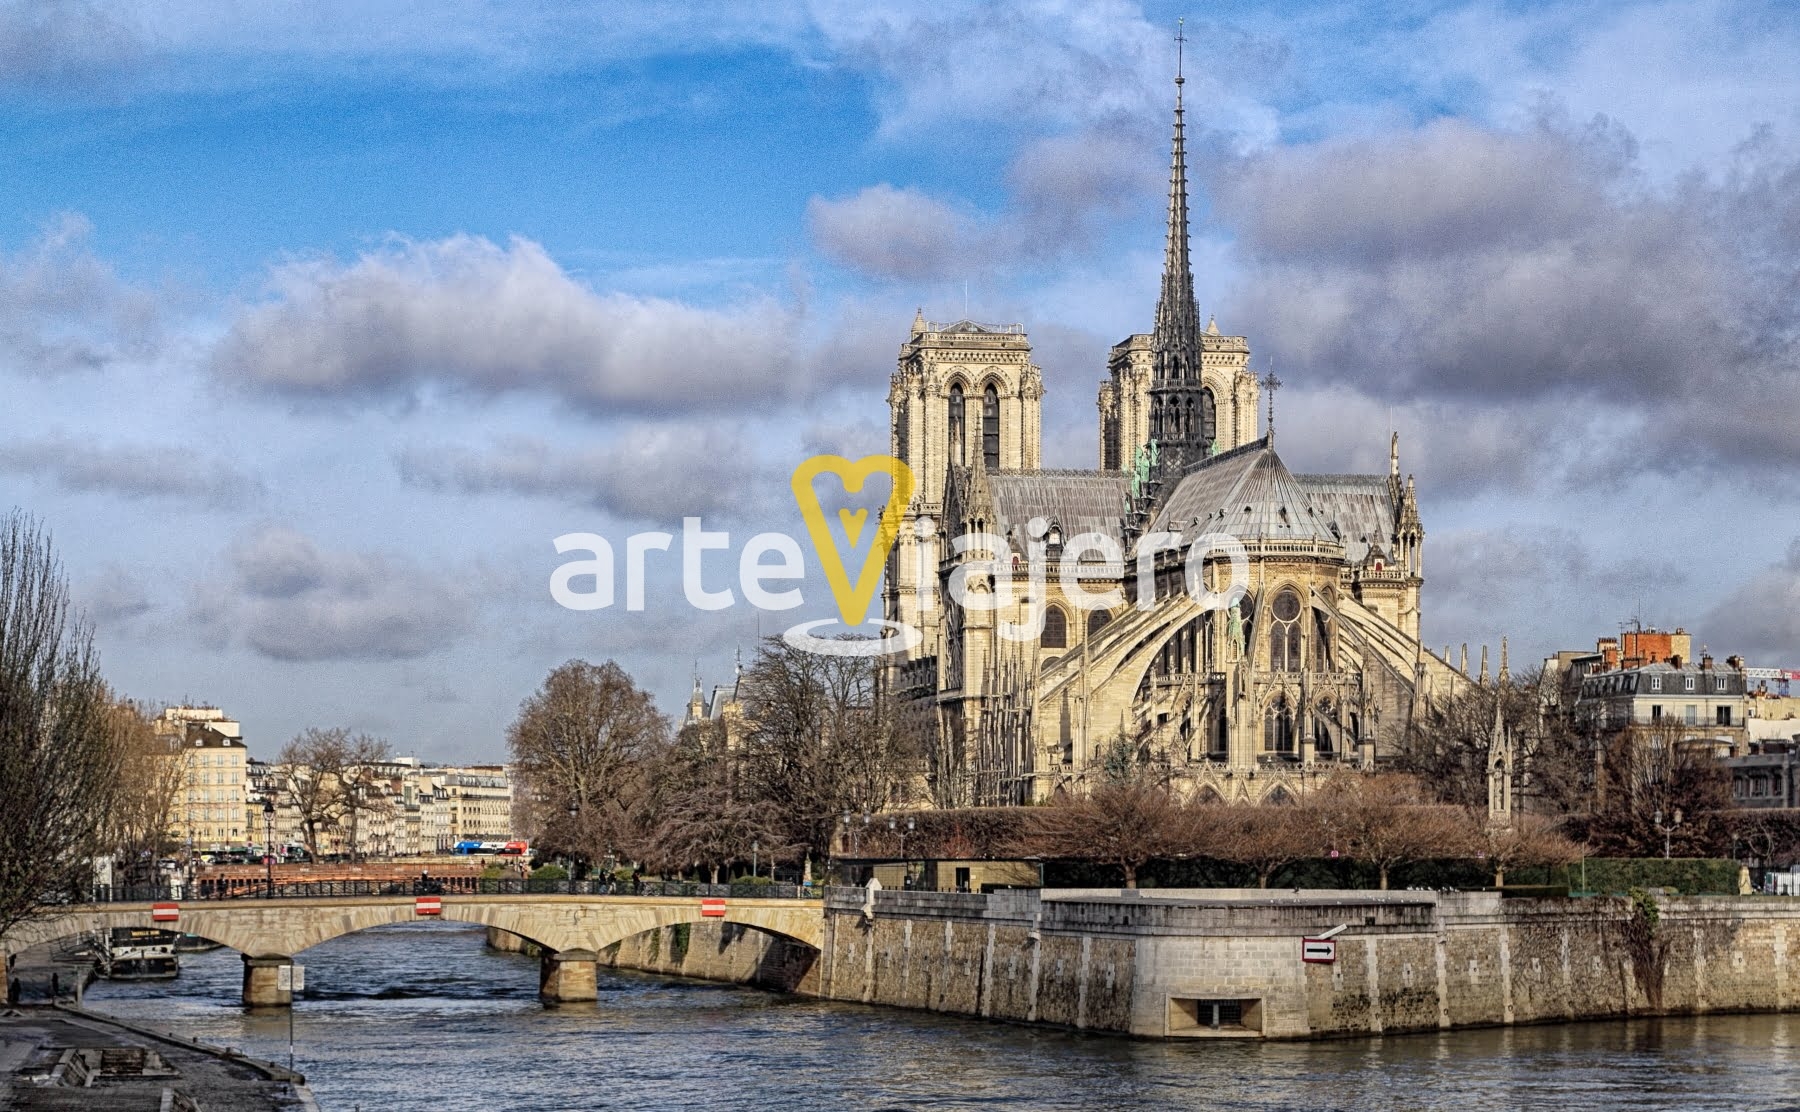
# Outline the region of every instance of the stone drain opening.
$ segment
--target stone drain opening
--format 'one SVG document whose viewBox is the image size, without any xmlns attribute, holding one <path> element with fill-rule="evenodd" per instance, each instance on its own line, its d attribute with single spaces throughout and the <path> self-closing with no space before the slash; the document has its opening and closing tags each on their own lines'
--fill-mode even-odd
<svg viewBox="0 0 1800 1112">
<path fill-rule="evenodd" d="M 1207 998 L 1168 997 L 1167 1032 L 1169 1036 L 1194 1037 L 1258 1037 L 1262 1034 L 1261 999 Z"/>
</svg>

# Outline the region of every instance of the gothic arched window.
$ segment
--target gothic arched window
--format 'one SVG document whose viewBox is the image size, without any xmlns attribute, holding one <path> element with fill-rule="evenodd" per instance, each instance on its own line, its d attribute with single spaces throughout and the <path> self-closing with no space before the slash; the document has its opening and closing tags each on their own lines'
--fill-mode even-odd
<svg viewBox="0 0 1800 1112">
<path fill-rule="evenodd" d="M 1091 637 L 1100 632 L 1111 620 L 1109 612 L 1102 610 L 1090 611 L 1086 620 L 1087 635 Z"/>
<path fill-rule="evenodd" d="M 990 383 L 985 390 L 983 400 L 983 450 L 985 467 L 990 471 L 998 470 L 1000 466 L 1000 410 L 998 393 L 994 385 Z"/>
<path fill-rule="evenodd" d="M 1216 418 L 1216 406 L 1214 396 L 1210 389 L 1203 389 L 1200 396 L 1200 437 L 1203 442 L 1213 442 L 1217 439 Z"/>
<path fill-rule="evenodd" d="M 1293 672 L 1302 670 L 1300 617 L 1301 609 L 1299 595 L 1290 588 L 1279 593 L 1272 602 L 1270 609 L 1269 635 L 1271 672 Z"/>
<path fill-rule="evenodd" d="M 1066 616 L 1060 608 L 1053 606 L 1047 610 L 1040 639 L 1041 647 L 1047 649 L 1059 649 L 1066 648 L 1068 643 L 1068 625 Z"/>
<path fill-rule="evenodd" d="M 963 464 L 964 424 L 964 392 L 960 383 L 955 383 L 950 388 L 948 425 L 951 463 Z"/>
<path fill-rule="evenodd" d="M 1295 751 L 1295 726 L 1293 712 L 1284 696 L 1279 698 L 1270 706 L 1265 719 L 1265 732 L 1264 751 L 1280 755 L 1292 755 Z"/>
</svg>

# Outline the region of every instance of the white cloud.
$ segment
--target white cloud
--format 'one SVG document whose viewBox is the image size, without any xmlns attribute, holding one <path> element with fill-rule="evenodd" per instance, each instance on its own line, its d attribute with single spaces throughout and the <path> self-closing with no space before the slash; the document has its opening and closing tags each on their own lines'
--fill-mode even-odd
<svg viewBox="0 0 1800 1112">
<path fill-rule="evenodd" d="M 83 215 L 65 212 L 48 225 L 36 240 L 17 254 L 0 253 L 0 370 L 43 375 L 104 368 L 125 359 L 146 357 L 155 349 L 159 331 L 159 304 L 152 294 L 129 287 L 91 250 L 92 226 Z"/>
<path fill-rule="evenodd" d="M 293 395 L 327 397 L 411 392 L 430 382 L 480 395 L 527 390 L 550 394 L 588 411 L 679 411 L 699 407 L 734 407 L 798 396 L 821 385 L 804 352 L 801 317 L 766 297 L 722 309 L 592 290 L 558 265 L 539 244 L 515 237 L 504 247 L 480 237 L 458 235 L 434 242 L 397 238 L 345 265 L 329 259 L 288 262 L 272 270 L 268 299 L 241 310 L 211 356 L 212 370 L 226 381 Z"/>
<path fill-rule="evenodd" d="M 42 438 L 22 438 L 0 441 L 0 471 L 43 478 L 65 491 L 106 493 L 129 499 L 163 498 L 222 508 L 242 505 L 261 490 L 259 483 L 224 462 L 207 458 L 201 450 L 160 445 L 107 445 L 61 436 Z"/>
<path fill-rule="evenodd" d="M 1800 406 L 1800 308 L 1792 266 L 1779 263 L 1800 241 L 1800 203 L 1788 191 L 1800 168 L 1767 152 L 1747 151 L 1743 170 L 1718 185 L 1695 180 L 1671 189 L 1646 184 L 1636 172 L 1631 137 L 1603 123 L 1579 131 L 1549 118 L 1518 134 L 1447 120 L 1399 134 L 1263 152 L 1219 184 L 1220 208 L 1241 233 L 1242 279 L 1228 306 L 1231 320 L 1258 339 L 1259 356 L 1276 358 L 1290 383 L 1344 388 L 1386 407 L 1432 405 L 1469 414 L 1476 425 L 1510 424 L 1533 467 L 1594 475 L 1761 466 L 1800 473 L 1800 444 L 1792 436 L 1791 414 Z M 1756 406 L 1733 408 L 1731 398 L 1756 396 Z"/>
<path fill-rule="evenodd" d="M 334 552 L 321 549 L 312 539 L 291 528 L 268 526 L 242 537 L 226 554 L 227 569 L 219 580 L 195 585 L 189 611 L 200 632 L 220 644 L 244 644 L 259 655 L 283 662 L 403 659 L 428 655 L 455 642 L 473 629 L 476 607 L 474 585 L 415 563 L 413 558 L 361 552 Z"/>
<path fill-rule="evenodd" d="M 557 447 L 537 438 L 512 438 L 480 452 L 453 446 L 419 446 L 402 452 L 395 461 L 404 482 L 427 489 L 472 494 L 498 493 L 555 498 L 633 518 L 669 522 L 690 514 L 740 515 L 763 503 L 770 490 L 783 490 L 784 477 L 761 458 L 759 447 L 740 427 L 686 421 L 627 427 L 600 447 L 578 450 Z"/>
<path fill-rule="evenodd" d="M 808 231 L 819 250 L 835 262 L 867 274 L 905 280 L 937 279 L 965 271 L 973 260 L 983 260 L 985 232 L 968 212 L 911 188 L 898 188 L 882 183 L 836 201 L 814 196 L 807 204 Z"/>
<path fill-rule="evenodd" d="M 117 4 L 93 0 L 0 0 L 0 84 L 18 82 L 42 85 L 82 86 L 107 82 L 117 68 L 134 62 L 143 48 L 143 31 L 134 13 Z"/>
<path fill-rule="evenodd" d="M 1704 626 L 1712 647 L 1721 654 L 1739 653 L 1758 666 L 1800 667 L 1800 538 L 1794 539 L 1781 561 L 1758 570 L 1711 609 Z"/>
</svg>

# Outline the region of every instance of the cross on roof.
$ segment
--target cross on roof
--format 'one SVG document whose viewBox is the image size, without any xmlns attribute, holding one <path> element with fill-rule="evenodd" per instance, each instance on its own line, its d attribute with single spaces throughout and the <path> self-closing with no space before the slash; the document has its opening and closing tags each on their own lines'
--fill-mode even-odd
<svg viewBox="0 0 1800 1112">
<path fill-rule="evenodd" d="M 1275 394 L 1283 384 L 1272 370 L 1261 379 L 1261 383 L 1267 392 L 1268 412 L 1268 432 L 1272 436 L 1274 429 L 1274 410 Z"/>
</svg>

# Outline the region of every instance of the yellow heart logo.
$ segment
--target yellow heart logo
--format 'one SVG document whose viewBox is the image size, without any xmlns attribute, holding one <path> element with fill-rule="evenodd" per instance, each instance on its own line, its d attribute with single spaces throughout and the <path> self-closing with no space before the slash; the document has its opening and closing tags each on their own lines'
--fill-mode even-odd
<svg viewBox="0 0 1800 1112">
<path fill-rule="evenodd" d="M 854 462 L 837 455 L 820 455 L 803 462 L 792 474 L 791 485 L 799 508 L 834 595 L 844 626 L 858 626 L 864 621 L 913 488 L 913 475 L 906 463 L 892 456 L 870 456 Z M 872 474 L 885 473 L 892 479 L 889 499 L 879 518 L 876 533 L 853 586 L 850 582 L 843 557 L 831 532 L 813 482 L 823 472 L 838 475 L 847 493 L 857 493 Z M 868 512 L 867 508 L 854 512 L 839 510 L 839 518 L 852 548 L 861 536 Z"/>
<path fill-rule="evenodd" d="M 849 509 L 839 509 L 839 518 L 849 542 L 853 548 L 858 542 L 869 511 L 865 508 L 857 510 L 853 515 Z"/>
</svg>

